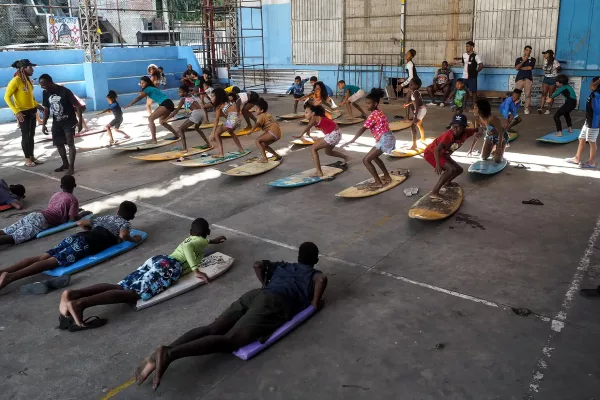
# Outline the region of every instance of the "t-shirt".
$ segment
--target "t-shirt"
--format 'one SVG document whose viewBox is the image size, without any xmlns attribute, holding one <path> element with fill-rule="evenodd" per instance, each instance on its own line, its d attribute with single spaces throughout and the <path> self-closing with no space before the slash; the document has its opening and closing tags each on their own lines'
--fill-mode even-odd
<svg viewBox="0 0 600 400">
<path fill-rule="evenodd" d="M 15 201 L 20 201 L 19 197 L 12 193 L 8 184 L 2 179 L 0 179 L 0 205 L 8 205 Z"/>
<path fill-rule="evenodd" d="M 425 153 L 429 153 L 434 154 L 435 150 L 441 142 L 445 145 L 445 150 L 439 155 L 449 155 L 461 147 L 464 142 L 470 137 L 477 133 L 477 129 L 468 128 L 464 130 L 462 135 L 458 137 L 455 136 L 453 131 L 449 130 L 445 132 L 437 138 L 430 144 L 429 144 L 425 150 Z"/>
<path fill-rule="evenodd" d="M 261 128 L 266 132 L 272 132 L 280 138 L 282 134 L 281 129 L 279 125 L 272 116 L 272 115 L 268 113 L 264 113 L 259 115 L 256 122 L 256 126 Z"/>
<path fill-rule="evenodd" d="M 555 92 L 551 95 L 552 100 L 561 94 L 565 97 L 565 101 L 574 100 L 575 102 L 577 98 L 574 90 L 572 86 L 567 84 L 557 88 Z"/>
<path fill-rule="evenodd" d="M 558 71 L 560 68 L 560 63 L 556 60 L 553 61 L 552 65 L 548 65 L 548 60 L 544 59 L 543 68 L 545 77 L 550 77 L 554 78 L 558 76 Z"/>
<path fill-rule="evenodd" d="M 513 117 L 517 115 L 519 107 L 520 107 L 522 101 L 518 101 L 515 105 L 515 103 L 512 98 L 513 97 L 508 97 L 503 101 L 499 107 L 499 109 L 503 117 L 508 118 L 508 115 L 512 113 Z"/>
<path fill-rule="evenodd" d="M 155 103 L 160 104 L 166 100 L 168 100 L 168 96 L 160 90 L 157 88 L 152 86 L 148 86 L 142 90 L 145 92 L 149 98 L 155 102 Z"/>
<path fill-rule="evenodd" d="M 108 108 L 112 111 L 113 115 L 116 120 L 122 120 L 123 118 L 123 112 L 118 102 L 112 102 L 114 103 L 110 104 Z"/>
<path fill-rule="evenodd" d="M 43 106 L 47 108 L 53 117 L 53 123 L 76 124 L 77 120 L 74 108 L 75 105 L 70 101 L 70 97 L 74 94 L 67 88 L 56 84 L 56 89 L 53 93 L 46 90 L 43 91 Z"/>
<path fill-rule="evenodd" d="M 121 230 L 130 230 L 131 226 L 130 222 L 121 217 L 117 215 L 108 215 L 106 216 L 93 217 L 91 220 L 92 229 L 99 227 L 101 227 L 107 230 L 114 236 L 119 239 Z M 117 240 L 120 241 L 120 239 Z"/>
<path fill-rule="evenodd" d="M 294 314 L 298 313 L 310 305 L 314 294 L 314 283 L 313 281 L 315 274 L 322 272 L 309 266 L 298 263 L 277 262 L 275 263 L 269 263 L 268 269 L 269 273 L 267 277 L 268 282 L 264 290 L 282 296 Z"/>
<path fill-rule="evenodd" d="M 196 75 L 198 75 L 192 68 L 192 70 L 187 69 L 182 75 L 182 77 L 186 78 L 187 77 L 193 73 L 196 73 Z"/>
<path fill-rule="evenodd" d="M 532 81 L 533 77 L 532 70 L 523 70 L 519 69 L 516 76 L 515 81 L 517 81 L 527 79 Z M 529 57 L 527 61 L 521 66 L 523 67 L 535 67 L 536 59 L 532 57 Z M 523 57 L 518 57 L 515 62 L 515 66 L 519 64 L 523 61 Z"/>
<path fill-rule="evenodd" d="M 454 76 L 453 72 L 449 69 L 438 69 L 435 76 L 434 77 L 434 81 L 439 85 L 444 85 L 454 80 Z"/>
<path fill-rule="evenodd" d="M 467 53 L 463 53 L 463 61 L 464 67 L 463 78 L 468 80 L 469 76 L 469 72 L 470 60 L 471 56 Z M 477 54 L 475 54 L 474 60 L 475 66 L 471 66 L 470 68 L 473 69 L 477 69 L 479 65 L 483 63 L 481 57 Z M 474 75 L 473 78 L 477 78 L 477 74 Z"/>
<path fill-rule="evenodd" d="M 332 120 L 326 117 L 321 117 L 321 120 L 317 126 L 325 135 L 329 134 L 334 131 L 338 129 L 338 127 L 336 123 Z"/>
<path fill-rule="evenodd" d="M 203 260 L 205 250 L 209 244 L 209 239 L 198 236 L 190 236 L 180 243 L 170 256 L 181 263 L 182 269 L 182 274 L 197 270 Z"/>
<path fill-rule="evenodd" d="M 454 100 L 452 100 L 452 104 L 458 107 L 463 107 L 464 101 L 468 92 L 468 88 L 467 90 L 466 87 L 462 89 L 456 89 L 451 93 L 450 98 Z"/>
<path fill-rule="evenodd" d="M 345 85 L 344 87 L 344 91 L 349 91 L 349 95 L 351 96 L 357 93 L 360 89 L 359 87 L 352 85 Z"/>
<path fill-rule="evenodd" d="M 364 123 L 364 128 L 370 129 L 374 138 L 379 142 L 380 138 L 386 133 L 390 131 L 388 119 L 386 115 L 380 110 L 376 109 L 370 114 Z"/>
<path fill-rule="evenodd" d="M 248 101 L 248 93 L 244 92 L 242 92 L 238 94 L 239 99 L 242 105 L 245 105 Z"/>
<path fill-rule="evenodd" d="M 592 92 L 588 98 L 586 102 L 586 125 L 592 129 L 596 129 L 600 128 L 600 93 L 596 92 Z"/>
<path fill-rule="evenodd" d="M 53 195 L 50 200 L 47 208 L 41 212 L 50 226 L 56 226 L 69 221 L 70 219 L 75 220 L 78 214 L 79 206 L 78 200 L 72 193 L 62 192 L 58 192 Z"/>
</svg>

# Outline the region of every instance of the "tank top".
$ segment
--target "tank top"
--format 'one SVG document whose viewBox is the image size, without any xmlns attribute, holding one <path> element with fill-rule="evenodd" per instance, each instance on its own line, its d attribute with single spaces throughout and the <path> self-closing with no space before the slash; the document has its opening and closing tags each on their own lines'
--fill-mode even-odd
<svg viewBox="0 0 600 400">
<path fill-rule="evenodd" d="M 188 95 L 190 96 L 185 97 L 184 104 L 184 108 L 187 110 L 189 110 L 194 102 L 200 104 L 198 97 L 197 97 L 193 95 Z"/>
<path fill-rule="evenodd" d="M 234 105 L 234 103 L 228 102 L 222 109 L 222 111 L 224 114 L 228 112 L 227 111 L 230 107 Z"/>
<path fill-rule="evenodd" d="M 321 117 L 321 119 L 317 127 L 318 128 L 326 135 L 331 133 L 336 130 L 338 130 L 338 127 L 336 123 L 332 120 L 326 117 Z"/>
</svg>

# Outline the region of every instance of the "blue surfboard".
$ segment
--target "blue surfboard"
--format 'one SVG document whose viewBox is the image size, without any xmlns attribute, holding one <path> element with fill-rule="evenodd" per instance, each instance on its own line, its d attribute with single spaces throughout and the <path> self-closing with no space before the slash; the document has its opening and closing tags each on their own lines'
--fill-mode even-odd
<svg viewBox="0 0 600 400">
<path fill-rule="evenodd" d="M 82 259 L 68 266 L 60 267 L 44 272 L 47 275 L 58 277 L 59 276 L 68 275 L 76 273 L 106 261 L 126 252 L 136 247 L 144 241 L 147 237 L 147 233 L 133 229 L 130 232 L 131 236 L 140 235 L 143 239 L 138 243 L 124 241 L 100 252 L 94 255 Z"/>
<path fill-rule="evenodd" d="M 341 161 L 328 165 L 322 166 L 322 170 L 325 176 L 321 177 L 315 176 L 316 172 L 316 168 L 294 174 L 290 176 L 268 183 L 269 186 L 285 188 L 299 187 L 309 185 L 320 182 L 324 180 L 329 180 L 334 179 L 335 176 L 343 172 L 347 169 L 347 165 L 342 165 Z"/>
<path fill-rule="evenodd" d="M 468 172 L 473 173 L 487 175 L 492 175 L 497 173 L 501 171 L 506 167 L 508 163 L 506 159 L 503 159 L 501 162 L 497 163 L 492 159 L 488 159 L 486 160 L 479 160 L 474 163 L 469 167 Z"/>
<path fill-rule="evenodd" d="M 536 139 L 538 141 L 544 142 L 548 143 L 563 144 L 569 143 L 578 140 L 581 130 L 579 129 L 573 129 L 573 133 L 569 133 L 567 129 L 562 131 L 562 136 L 555 136 L 555 132 L 546 135 Z"/>
<path fill-rule="evenodd" d="M 70 229 L 77 226 L 77 221 L 73 222 L 67 222 L 47 229 L 41 232 L 36 235 L 36 238 L 41 238 L 46 237 L 59 232 Z M 81 220 L 85 220 L 90 219 L 93 215 L 94 214 L 89 214 L 80 219 Z"/>
</svg>

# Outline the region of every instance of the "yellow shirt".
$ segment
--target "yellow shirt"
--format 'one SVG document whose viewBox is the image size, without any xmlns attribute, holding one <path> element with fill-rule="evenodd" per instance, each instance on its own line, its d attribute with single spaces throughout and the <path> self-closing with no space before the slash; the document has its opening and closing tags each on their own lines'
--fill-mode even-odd
<svg viewBox="0 0 600 400">
<path fill-rule="evenodd" d="M 33 93 L 33 86 L 30 81 L 24 84 L 20 77 L 16 76 L 9 82 L 5 93 L 4 100 L 14 114 L 37 107 L 38 103 L 35 101 Z M 14 96 L 14 102 L 12 101 Z"/>
<path fill-rule="evenodd" d="M 197 270 L 201 264 L 204 256 L 204 252 L 209 244 L 209 239 L 197 236 L 189 236 L 180 244 L 170 256 L 176 260 L 179 261 L 182 267 L 182 275 L 183 275 L 191 271 Z"/>
</svg>

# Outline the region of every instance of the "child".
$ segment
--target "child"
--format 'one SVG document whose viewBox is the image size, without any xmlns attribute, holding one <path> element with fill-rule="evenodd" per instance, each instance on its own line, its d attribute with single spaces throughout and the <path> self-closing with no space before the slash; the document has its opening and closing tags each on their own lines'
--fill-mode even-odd
<svg viewBox="0 0 600 400">
<path fill-rule="evenodd" d="M 549 110 L 551 107 L 555 98 L 561 94 L 565 97 L 565 102 L 557 111 L 553 117 L 555 122 L 557 133 L 553 135 L 558 137 L 562 136 L 562 125 L 560 119 L 560 117 L 564 115 L 567 125 L 569 133 L 572 133 L 572 123 L 570 113 L 572 111 L 576 108 L 577 104 L 576 94 L 572 86 L 568 82 L 568 76 L 560 74 L 556 79 L 556 84 L 558 88 L 551 96 L 549 102 Z"/>
<path fill-rule="evenodd" d="M 215 105 L 216 113 L 215 122 L 212 134 L 210 136 L 210 141 L 212 142 L 216 141 L 218 146 L 218 154 L 212 156 L 215 158 L 224 158 L 224 153 L 223 144 L 221 136 L 224 132 L 229 132 L 240 153 L 244 153 L 244 150 L 239 139 L 235 133 L 235 130 L 239 127 L 240 121 L 240 111 L 237 105 L 238 96 L 234 93 L 226 94 L 225 90 L 221 88 L 214 90 L 215 98 Z M 218 122 L 221 116 L 225 116 L 226 120 L 224 124 L 219 127 Z"/>
<path fill-rule="evenodd" d="M 477 129 L 467 129 L 467 117 L 462 114 L 458 114 L 454 116 L 450 125 L 451 129 L 445 132 L 428 145 L 423 154 L 426 161 L 433 166 L 437 175 L 441 175 L 437 183 L 431 192 L 430 199 L 443 200 L 443 196 L 441 193 L 441 188 L 454 185 L 453 180 L 463 173 L 463 168 L 451 158 L 451 154 L 462 146 L 463 143 L 471 136 L 476 135 L 477 138 L 480 134 Z"/>
<path fill-rule="evenodd" d="M 112 128 L 116 132 L 121 134 L 125 136 L 125 139 L 130 139 L 129 135 L 119 129 L 123 121 L 123 113 L 121 108 L 118 102 L 118 95 L 114 90 L 110 90 L 106 97 L 109 104 L 108 109 L 102 111 L 96 114 L 101 116 L 102 114 L 112 112 L 113 118 L 106 127 L 109 140 L 109 146 L 119 143 L 117 142 L 115 143 L 112 133 Z"/>
<path fill-rule="evenodd" d="M 401 79 L 397 87 L 397 92 L 402 92 L 406 86 L 410 90 L 408 90 L 405 96 L 405 103 L 408 102 L 408 98 L 411 97 L 412 99 L 412 94 L 410 84 L 414 79 L 418 77 L 416 69 L 413 60 L 416 55 L 416 51 L 414 49 L 410 49 L 405 53 L 405 58 L 406 62 L 405 67 L 408 77 L 405 79 Z M 406 109 L 406 117 L 409 118 L 410 113 L 410 109 Z"/>
<path fill-rule="evenodd" d="M 140 101 L 145 97 L 159 104 L 159 106 L 148 118 L 149 126 L 152 138 L 152 143 L 157 143 L 156 134 L 156 129 L 155 120 L 159 119 L 160 124 L 171 132 L 176 138 L 178 135 L 174 128 L 168 123 L 169 116 L 175 109 L 174 103 L 169 99 L 167 95 L 158 89 L 147 76 L 140 77 L 140 85 L 142 90 L 137 97 L 133 100 L 124 108 L 128 108 Z"/>
<path fill-rule="evenodd" d="M 18 210 L 24 208 L 23 201 L 26 191 L 24 186 L 20 184 L 10 185 L 10 186 L 2 179 L 0 179 L 0 205 L 10 205 L 14 208 Z"/>
<path fill-rule="evenodd" d="M 320 105 L 325 108 L 327 117 L 331 119 L 331 110 L 333 107 L 333 102 L 330 96 L 326 86 L 323 82 L 317 81 L 314 85 L 313 92 L 301 99 L 306 99 L 304 105 L 314 106 Z"/>
<path fill-rule="evenodd" d="M 207 147 L 211 147 L 209 142 L 202 130 L 199 129 L 202 122 L 202 109 L 198 97 L 193 94 L 189 87 L 184 85 L 179 87 L 178 94 L 181 98 L 181 99 L 175 111 L 173 111 L 169 117 L 169 119 L 174 118 L 185 104 L 185 108 L 191 111 L 189 118 L 181 124 L 178 130 L 178 136 L 182 141 L 183 148 L 186 152 L 189 151 L 187 144 L 185 133 L 188 127 L 194 125 L 194 128 L 200 135 L 205 142 Z"/>
<path fill-rule="evenodd" d="M 74 97 L 78 102 L 80 106 L 82 115 L 81 116 L 81 121 L 77 121 L 79 122 L 78 127 L 79 129 L 78 134 L 81 134 L 89 131 L 89 127 L 88 127 L 84 118 L 83 117 L 83 113 L 87 110 L 85 101 L 74 94 L 73 95 Z"/>
<path fill-rule="evenodd" d="M 296 76 L 294 80 L 294 84 L 286 91 L 286 94 L 293 94 L 294 98 L 294 114 L 298 113 L 297 112 L 297 107 L 300 100 L 304 95 L 304 85 L 309 79 L 307 78 L 303 80 L 300 76 Z"/>
<path fill-rule="evenodd" d="M 257 128 L 261 128 L 265 132 L 256 139 L 256 144 L 262 156 L 258 161 L 261 163 L 268 163 L 268 158 L 265 151 L 269 151 L 274 156 L 276 161 L 280 161 L 282 158 L 277 152 L 270 147 L 273 143 L 281 139 L 282 135 L 281 129 L 279 125 L 269 113 L 267 113 L 268 109 L 268 103 L 263 98 L 259 98 L 257 103 L 258 113 L 258 117 L 252 130 L 254 132 Z"/>
<path fill-rule="evenodd" d="M 157 69 L 160 80 L 159 82 L 162 87 L 163 90 L 167 88 L 166 81 L 166 77 L 164 73 L 164 70 L 162 66 L 159 66 Z"/>
<path fill-rule="evenodd" d="M 411 92 L 410 97 L 412 101 L 404 104 L 404 108 L 412 107 L 413 111 L 413 119 L 411 127 L 412 135 L 412 141 L 413 143 L 410 149 L 415 151 L 417 148 L 417 130 L 420 132 L 421 142 L 425 140 L 424 130 L 422 125 L 423 119 L 427 112 L 427 110 L 422 99 L 421 93 L 419 91 L 421 84 L 421 78 L 415 77 L 410 81 L 409 88 Z"/>
<path fill-rule="evenodd" d="M 44 272 L 60 266 L 62 267 L 70 265 L 84 258 L 98 253 L 122 241 L 137 242 L 141 240 L 141 236 L 130 236 L 131 225 L 129 221 L 133 219 L 137 210 L 136 204 L 125 200 L 119 207 L 117 215 L 94 217 L 89 220 L 82 220 L 77 223 L 84 231 L 67 237 L 55 247 L 40 255 L 26 258 L 15 264 L 0 271 L 0 289 L 17 280 Z"/>
<path fill-rule="evenodd" d="M 342 102 L 338 105 L 341 106 L 347 103 L 347 107 L 351 118 L 353 119 L 352 106 L 356 107 L 361 114 L 361 118 L 366 118 L 366 115 L 360 106 L 356 102 L 365 96 L 365 92 L 360 88 L 356 86 L 352 85 L 347 85 L 343 79 L 338 82 L 338 88 L 344 92 L 344 96 Z"/>
<path fill-rule="evenodd" d="M 85 212 L 79 213 L 79 206 L 78 199 L 72 194 L 76 186 L 75 177 L 68 175 L 64 175 L 61 179 L 60 187 L 63 191 L 54 194 L 51 198 L 46 209 L 39 212 L 35 212 L 28 214 L 11 225 L 1 230 L 0 231 L 0 245 L 11 245 L 20 244 L 35 238 L 41 232 L 52 227 L 60 225 L 69 221 L 77 221 L 90 212 Z"/>
<path fill-rule="evenodd" d="M 366 107 L 371 113 L 362 127 L 351 141 L 346 144 L 347 145 L 355 142 L 367 129 L 371 130 L 372 134 L 376 141 L 375 145 L 367 154 L 363 159 L 363 163 L 374 179 L 374 183 L 369 185 L 371 189 L 379 189 L 391 183 L 392 179 L 382 160 L 378 157 L 385 153 L 391 153 L 395 148 L 396 139 L 394 135 L 390 130 L 388 120 L 384 113 L 378 109 L 379 102 L 385 95 L 384 90 L 379 88 L 373 88 L 366 98 Z M 373 162 L 380 168 L 383 174 L 383 178 L 380 178 L 374 165 Z"/>
<path fill-rule="evenodd" d="M 522 122 L 522 118 L 518 114 L 519 107 L 521 106 L 521 99 L 522 89 L 514 89 L 511 97 L 507 98 L 503 101 L 499 107 L 499 110 L 502 116 L 506 119 L 506 123 L 502 125 L 506 131 L 511 131 L 513 127 Z"/>
<path fill-rule="evenodd" d="M 304 131 L 299 135 L 293 137 L 300 139 L 304 134 L 311 140 L 310 129 L 314 126 L 323 132 L 326 137 L 317 139 L 312 146 L 312 155 L 316 169 L 316 173 L 315 177 L 321 177 L 324 175 L 321 167 L 318 151 L 325 148 L 325 155 L 341 158 L 345 161 L 342 165 L 346 165 L 351 158 L 342 153 L 333 149 L 338 144 L 341 139 L 341 133 L 336 123 L 332 120 L 326 117 L 324 108 L 320 105 L 311 105 L 307 103 L 305 106 L 305 118 L 310 121 Z"/>
<path fill-rule="evenodd" d="M 256 122 L 256 118 L 250 111 L 256 104 L 259 98 L 259 96 L 256 92 L 252 91 L 248 92 L 240 92 L 240 89 L 238 87 L 234 87 L 232 93 L 238 94 L 237 106 L 245 120 L 247 126 L 243 129 L 249 130 L 252 129 L 252 124 L 250 121 L 251 118 L 253 122 Z"/>
<path fill-rule="evenodd" d="M 158 88 L 160 84 L 160 75 L 158 71 L 158 67 L 154 64 L 150 64 L 147 68 L 148 77 L 149 77 L 153 85 Z M 148 97 L 146 101 L 146 108 L 149 116 L 152 114 L 152 99 Z"/>
<path fill-rule="evenodd" d="M 483 160 L 485 160 L 492 154 L 494 162 L 498 163 L 502 161 L 504 152 L 507 146 L 509 138 L 508 133 L 504 130 L 500 119 L 492 114 L 492 109 L 491 105 L 487 99 L 479 99 L 475 102 L 474 109 L 474 113 L 476 118 L 475 127 L 480 129 L 485 132 L 484 142 L 481 154 Z M 468 153 L 470 155 L 480 135 L 476 135 Z"/>
<path fill-rule="evenodd" d="M 208 112 L 209 110 L 214 108 L 214 90 L 212 87 L 212 83 L 210 80 L 206 80 L 202 83 L 203 87 L 203 93 L 200 94 L 201 109 L 203 110 L 205 118 L 206 123 L 209 123 L 209 119 Z M 206 98 L 208 101 L 208 103 L 205 102 Z"/>
<path fill-rule="evenodd" d="M 308 99 L 314 98 L 317 87 L 322 93 L 326 93 L 326 99 L 328 104 L 332 109 L 337 107 L 332 98 L 333 92 L 331 88 L 322 82 L 318 80 L 316 76 L 310 77 L 310 82 L 313 87 L 312 92 L 307 95 L 299 99 L 306 102 L 310 100 Z"/>
<path fill-rule="evenodd" d="M 62 293 L 59 308 L 59 329 L 68 330 L 72 332 L 100 327 L 106 323 L 106 319 L 95 319 L 93 323 L 88 325 L 84 319 L 83 314 L 85 309 L 93 306 L 124 303 L 134 303 L 141 299 L 146 301 L 163 292 L 186 273 L 193 272 L 198 279 L 209 282 L 208 276 L 198 269 L 202 263 L 205 250 L 209 244 L 219 244 L 226 241 L 225 237 L 221 236 L 211 240 L 206 239 L 210 232 L 208 221 L 198 217 L 192 223 L 189 236 L 169 255 L 157 255 L 150 258 L 141 266 L 121 280 L 118 284 L 103 283 L 76 290 L 67 290 Z"/>
<path fill-rule="evenodd" d="M 558 77 L 558 73 L 561 69 L 560 63 L 555 59 L 553 50 L 548 50 L 543 52 L 544 60 L 543 65 L 544 77 L 542 83 L 542 92 L 540 108 L 536 111 L 540 114 L 550 115 L 551 103 L 549 103 L 548 109 L 544 111 L 545 102 L 548 97 L 554 94 L 556 87 L 556 78 Z"/>
<path fill-rule="evenodd" d="M 454 111 L 455 115 L 462 114 L 464 107 L 466 104 L 470 94 L 469 90 L 466 87 L 463 79 L 457 79 L 456 81 L 455 88 L 445 100 L 445 102 L 440 103 L 440 107 L 443 107 L 447 104 L 451 105 L 451 110 Z"/>
<path fill-rule="evenodd" d="M 594 77 L 590 86 L 591 93 L 586 102 L 586 120 L 579 136 L 579 144 L 575 158 L 565 160 L 569 163 L 578 165 L 582 168 L 587 169 L 593 169 L 597 168 L 595 160 L 597 146 L 596 142 L 600 129 L 600 77 Z M 590 145 L 590 157 L 588 162 L 584 163 L 581 162 L 581 156 L 585 147 L 586 140 Z"/>
</svg>

